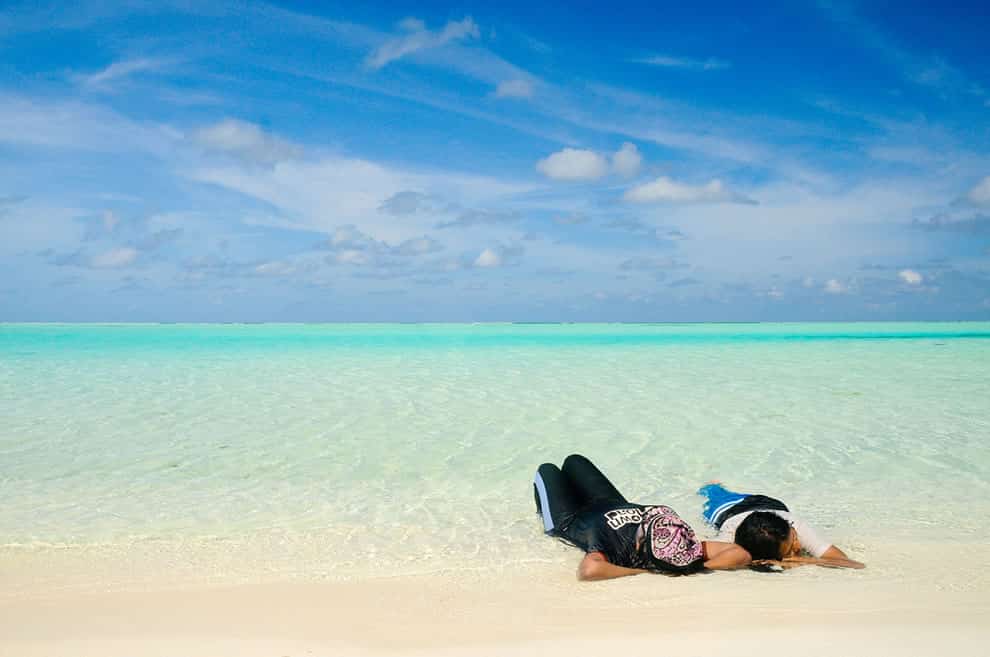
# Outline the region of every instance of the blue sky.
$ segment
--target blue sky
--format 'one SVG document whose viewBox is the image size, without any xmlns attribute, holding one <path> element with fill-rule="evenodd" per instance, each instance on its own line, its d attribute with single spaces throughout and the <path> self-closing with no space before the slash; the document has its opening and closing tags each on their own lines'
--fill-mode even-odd
<svg viewBox="0 0 990 657">
<path fill-rule="evenodd" d="M 990 319 L 990 51 L 985 46 L 990 10 L 905 2 L 798 2 L 766 9 L 711 2 L 691 8 L 649 3 L 614 11 L 599 3 L 386 3 L 382 4 L 218 2 L 103 2 L 6 4 L 0 11 L 0 321 L 701 321 Z"/>
</svg>

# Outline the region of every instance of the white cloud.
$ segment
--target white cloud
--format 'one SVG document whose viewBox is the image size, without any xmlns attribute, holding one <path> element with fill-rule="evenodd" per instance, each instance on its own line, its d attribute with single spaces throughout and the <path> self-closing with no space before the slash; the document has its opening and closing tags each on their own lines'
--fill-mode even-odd
<svg viewBox="0 0 990 657">
<path fill-rule="evenodd" d="M 422 171 L 405 171 L 365 160 L 326 155 L 316 160 L 292 160 L 278 163 L 271 167 L 248 167 L 233 165 L 197 169 L 190 174 L 193 179 L 227 188 L 266 202 L 279 210 L 281 215 L 275 223 L 278 227 L 321 231 L 331 235 L 338 227 L 349 224 L 378 240 L 395 243 L 420 236 L 446 215 L 433 212 L 420 212 L 403 216 L 403 221 L 396 221 L 393 216 L 381 211 L 382 204 L 400 192 L 417 189 L 430 198 L 449 199 L 448 205 L 458 208 L 497 205 L 506 199 L 533 189 L 531 185 L 444 170 Z M 270 219 L 258 218 L 256 223 L 272 224 Z"/>
<path fill-rule="evenodd" d="M 280 261 L 270 261 L 257 265 L 254 269 L 256 274 L 268 276 L 285 276 L 291 274 L 295 271 L 295 267 L 288 263 Z"/>
<path fill-rule="evenodd" d="M 394 61 L 418 51 L 439 47 L 449 42 L 469 38 L 480 38 L 480 30 L 472 18 L 466 17 L 460 21 L 449 21 L 440 32 L 430 32 L 423 21 L 413 18 L 408 18 L 400 22 L 400 26 L 407 34 L 387 40 L 366 58 L 366 66 L 377 70 Z"/>
<path fill-rule="evenodd" d="M 626 177 L 634 176 L 639 170 L 642 164 L 642 157 L 636 145 L 630 142 L 624 142 L 620 149 L 608 157 L 592 150 L 565 148 L 537 162 L 537 169 L 547 177 L 557 180 L 594 180 L 602 177 L 609 173 L 611 160 L 611 171 Z"/>
<path fill-rule="evenodd" d="M 482 268 L 492 268 L 501 266 L 502 262 L 501 256 L 494 250 L 486 248 L 479 255 L 474 262 L 474 266 Z"/>
<path fill-rule="evenodd" d="M 724 69 L 730 67 L 730 63 L 726 61 L 715 58 L 699 59 L 662 55 L 654 55 L 654 56 L 633 60 L 638 63 L 646 64 L 659 67 L 698 71 L 708 71 Z"/>
<path fill-rule="evenodd" d="M 165 125 L 133 121 L 101 106 L 71 101 L 53 101 L 46 99 L 36 99 L 0 93 L 0 142 L 46 147 L 91 150 L 95 152 L 120 152 L 141 151 L 164 157 L 174 156 L 174 145 L 181 139 L 181 134 Z"/>
<path fill-rule="evenodd" d="M 566 214 L 552 218 L 553 223 L 560 225 L 578 225 L 587 223 L 589 219 L 587 216 L 581 213 Z"/>
<path fill-rule="evenodd" d="M 990 175 L 984 178 L 967 193 L 966 199 L 972 203 L 978 205 L 990 205 Z"/>
<path fill-rule="evenodd" d="M 635 144 L 628 142 L 622 144 L 621 148 L 612 155 L 612 166 L 615 172 L 623 176 L 630 177 L 637 174 L 642 164 L 642 157 Z"/>
<path fill-rule="evenodd" d="M 91 262 L 91 266 L 97 268 L 118 268 L 125 267 L 133 263 L 138 258 L 138 251 L 131 247 L 122 247 L 98 255 L 92 258 Z"/>
<path fill-rule="evenodd" d="M 366 253 L 362 251 L 352 249 L 348 249 L 335 254 L 332 257 L 334 261 L 340 264 L 345 264 L 359 266 L 368 265 L 371 261 L 371 257 Z"/>
<path fill-rule="evenodd" d="M 329 240 L 330 245 L 335 248 L 351 247 L 356 246 L 363 248 L 374 243 L 374 240 L 362 232 L 352 225 L 348 225 L 338 227 L 333 231 Z"/>
<path fill-rule="evenodd" d="M 76 80 L 84 87 L 91 89 L 106 89 L 114 82 L 138 73 L 156 71 L 163 68 L 168 64 L 164 60 L 145 58 L 139 58 L 114 62 L 101 71 L 88 75 L 77 76 Z"/>
<path fill-rule="evenodd" d="M 677 182 L 667 177 L 661 177 L 652 182 L 636 186 L 626 191 L 623 197 L 625 200 L 640 203 L 670 202 L 675 203 L 732 203 L 755 204 L 753 200 L 731 190 L 719 180 L 715 179 L 704 185 L 694 186 Z"/>
<path fill-rule="evenodd" d="M 681 241 L 689 238 L 681 231 L 677 229 L 658 228 L 654 230 L 654 235 L 656 239 L 664 241 Z"/>
<path fill-rule="evenodd" d="M 433 209 L 433 205 L 429 196 L 425 194 L 413 191 L 407 190 L 395 194 L 386 199 L 382 203 L 379 207 L 380 211 L 393 215 L 411 215 L 421 211 L 429 211 Z"/>
<path fill-rule="evenodd" d="M 417 32 L 426 30 L 426 25 L 423 20 L 413 17 L 408 17 L 398 22 L 398 27 L 404 31 L 413 32 Z"/>
<path fill-rule="evenodd" d="M 332 262 L 343 264 L 364 265 L 383 261 L 380 256 L 414 257 L 438 252 L 444 249 L 444 245 L 426 235 L 405 240 L 395 245 L 375 239 L 352 226 L 343 226 L 336 229 L 325 245 L 336 253 L 330 257 Z"/>
<path fill-rule="evenodd" d="M 531 81 L 524 79 L 514 79 L 501 82 L 497 85 L 495 92 L 496 97 L 503 98 L 532 98 L 534 91 L 534 86 Z"/>
<path fill-rule="evenodd" d="M 663 271 L 687 268 L 687 265 L 670 256 L 641 256 L 626 260 L 620 263 L 619 268 L 626 271 Z"/>
<path fill-rule="evenodd" d="M 5 203 L 0 203 L 0 257 L 13 256 L 23 252 L 50 249 L 65 251 L 79 248 L 79 244 L 86 237 L 86 226 L 77 219 L 86 213 L 86 209 L 75 207 L 63 207 L 29 199 L 8 198 Z"/>
<path fill-rule="evenodd" d="M 459 213 L 453 220 L 438 223 L 435 227 L 440 229 L 451 228 L 460 228 L 478 226 L 491 226 L 511 224 L 518 222 L 522 217 L 517 211 L 497 211 L 475 210 L 467 210 Z"/>
<path fill-rule="evenodd" d="M 909 285 L 920 285 L 923 280 L 923 275 L 914 270 L 908 269 L 903 269 L 898 274 L 899 278 Z"/>
<path fill-rule="evenodd" d="M 736 161 L 770 168 L 789 179 L 818 185 L 830 183 L 830 178 L 817 168 L 810 167 L 787 150 L 768 144 L 766 135 L 790 134 L 796 126 L 794 122 L 763 118 L 754 120 L 723 110 L 708 110 L 689 104 L 599 83 L 592 83 L 585 86 L 583 97 L 579 98 L 566 94 L 540 93 L 537 103 L 543 112 L 569 124 L 600 133 L 622 135 L 630 139 L 701 154 L 717 160 Z"/>
<path fill-rule="evenodd" d="M 102 221 L 104 229 L 108 232 L 112 232 L 120 222 L 119 217 L 113 212 L 109 210 L 105 210 L 102 216 Z"/>
<path fill-rule="evenodd" d="M 793 260 L 772 266 L 801 282 L 802 277 L 810 277 L 808 287 L 821 291 L 826 279 L 835 278 L 850 284 L 852 294 L 857 290 L 845 277 L 850 273 L 850 260 L 911 263 L 925 258 L 916 251 L 918 238 L 916 231 L 905 230 L 905 219 L 922 208 L 944 203 L 948 193 L 947 184 L 917 181 L 913 177 L 905 181 L 887 179 L 880 186 L 874 181 L 864 181 L 858 187 L 822 193 L 788 182 L 779 182 L 755 188 L 761 205 L 722 205 L 691 203 L 635 206 L 639 217 L 653 225 L 690 227 L 690 239 L 678 242 L 677 253 L 700 271 L 767 272 L 768 263 L 775 263 L 782 254 L 790 255 Z M 884 226 L 885 238 L 877 239 L 874 231 L 861 229 L 877 222 Z M 897 280 L 895 270 L 888 273 L 892 283 Z"/>
<path fill-rule="evenodd" d="M 300 157 L 302 153 L 302 147 L 265 132 L 258 125 L 234 119 L 228 119 L 201 129 L 195 133 L 194 138 L 203 147 L 209 150 L 236 157 L 248 162 L 271 165 L 275 163 Z"/>
<path fill-rule="evenodd" d="M 848 287 L 836 279 L 829 279 L 824 286 L 824 291 L 829 294 L 843 294 L 848 292 Z"/>
<path fill-rule="evenodd" d="M 423 236 L 406 240 L 391 249 L 391 253 L 395 255 L 404 255 L 413 256 L 434 253 L 443 249 L 443 245 L 428 236 Z"/>
<path fill-rule="evenodd" d="M 535 167 L 547 177 L 556 180 L 592 180 L 600 178 L 608 172 L 608 163 L 602 155 L 590 150 L 566 148 L 540 160 Z"/>
</svg>

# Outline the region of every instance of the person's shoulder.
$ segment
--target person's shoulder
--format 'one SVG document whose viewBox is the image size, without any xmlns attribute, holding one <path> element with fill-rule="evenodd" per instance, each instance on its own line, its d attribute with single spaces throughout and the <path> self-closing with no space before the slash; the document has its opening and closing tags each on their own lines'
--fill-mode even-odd
<svg viewBox="0 0 990 657">
<path fill-rule="evenodd" d="M 727 533 L 734 534 L 735 530 L 748 516 L 752 514 L 752 511 L 746 511 L 741 513 L 733 515 L 726 519 L 719 528 L 720 535 L 722 533 Z"/>
</svg>

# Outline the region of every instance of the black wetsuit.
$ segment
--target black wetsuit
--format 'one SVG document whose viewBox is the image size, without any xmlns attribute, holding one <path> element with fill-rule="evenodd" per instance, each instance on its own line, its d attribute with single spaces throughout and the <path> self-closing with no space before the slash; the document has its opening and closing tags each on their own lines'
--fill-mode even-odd
<svg viewBox="0 0 990 657">
<path fill-rule="evenodd" d="M 584 456 L 572 455 L 566 459 L 562 469 L 552 464 L 541 464 L 534 481 L 537 509 L 543 517 L 545 532 L 589 552 L 598 551 L 603 553 L 610 563 L 621 566 L 670 573 L 693 573 L 703 567 L 701 543 L 692 530 L 672 509 L 663 505 L 641 505 L 628 502 L 598 469 Z"/>
</svg>

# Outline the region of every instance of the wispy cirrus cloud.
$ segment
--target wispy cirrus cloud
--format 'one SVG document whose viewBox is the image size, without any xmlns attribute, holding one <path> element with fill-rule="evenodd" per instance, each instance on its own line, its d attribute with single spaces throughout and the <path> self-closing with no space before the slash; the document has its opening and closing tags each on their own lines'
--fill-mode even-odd
<svg viewBox="0 0 990 657">
<path fill-rule="evenodd" d="M 365 62 L 370 69 L 376 70 L 402 58 L 423 50 L 437 48 L 453 41 L 480 37 L 479 27 L 471 17 L 466 17 L 459 21 L 450 21 L 440 31 L 430 31 L 422 20 L 408 17 L 399 23 L 399 28 L 405 33 L 388 40 L 373 51 L 367 58 Z"/>
<path fill-rule="evenodd" d="M 109 91 L 115 83 L 139 74 L 158 72 L 167 68 L 172 62 L 164 59 L 150 58 L 133 58 L 114 62 L 98 72 L 82 75 L 78 75 L 74 78 L 81 86 L 89 90 Z"/>
<path fill-rule="evenodd" d="M 663 257 L 651 256 L 643 256 L 628 259 L 623 261 L 619 264 L 619 269 L 626 271 L 641 271 L 652 272 L 667 271 L 690 268 L 687 264 L 678 260 L 674 257 L 670 256 Z"/>
<path fill-rule="evenodd" d="M 124 246 L 101 250 L 93 254 L 89 254 L 82 249 L 62 253 L 58 253 L 51 249 L 46 250 L 37 254 L 48 259 L 51 264 L 60 267 L 70 267 L 86 269 L 121 269 L 129 267 L 137 262 L 141 254 L 138 249 L 128 246 Z"/>
<path fill-rule="evenodd" d="M 965 200 L 975 205 L 984 206 L 990 206 L 990 176 L 986 176 L 967 192 L 965 196 Z"/>
<path fill-rule="evenodd" d="M 549 114 L 578 127 L 600 133 L 615 134 L 710 158 L 750 164 L 765 162 L 785 162 L 784 158 L 764 141 L 749 135 L 742 136 L 726 129 L 726 115 L 704 111 L 681 103 L 674 103 L 640 92 L 600 83 L 586 85 L 585 103 L 578 103 L 566 94 L 564 100 L 536 102 Z M 773 130 L 778 126 L 762 126 L 762 131 Z M 794 161 L 789 160 L 787 168 L 795 171 Z"/>
<path fill-rule="evenodd" d="M 120 247 L 103 252 L 94 256 L 90 262 L 91 266 L 95 268 L 100 268 L 109 269 L 126 267 L 134 263 L 137 259 L 139 255 L 139 251 L 135 248 L 131 247 Z"/>
<path fill-rule="evenodd" d="M 181 139 L 181 132 L 167 125 L 131 119 L 105 106 L 73 100 L 55 100 L 0 93 L 0 142 L 18 145 L 103 152 L 141 151 L 160 156 L 172 154 Z"/>
<path fill-rule="evenodd" d="M 288 276 L 296 273 L 297 268 L 294 264 L 284 261 L 277 260 L 273 261 L 267 261 L 254 266 L 254 273 L 264 276 L 270 276 L 279 277 Z"/>
<path fill-rule="evenodd" d="M 941 94 L 966 95 L 974 96 L 986 103 L 990 102 L 988 91 L 941 55 L 930 53 L 919 55 L 903 46 L 892 37 L 857 12 L 854 6 L 841 0 L 818 0 L 817 6 L 830 20 L 851 33 L 865 46 L 880 54 L 897 67 L 900 76 L 907 82 L 931 89 Z"/>
<path fill-rule="evenodd" d="M 516 223 L 521 219 L 521 215 L 515 211 L 499 211 L 467 210 L 459 213 L 457 217 L 452 220 L 443 222 L 437 224 L 435 228 L 460 228 L 487 225 L 500 225 Z"/>
<path fill-rule="evenodd" d="M 990 216 L 985 214 L 945 210 L 925 219 L 914 219 L 910 225 L 914 228 L 932 232 L 951 232 L 969 234 L 979 234 L 990 233 Z"/>
<path fill-rule="evenodd" d="M 534 93 L 534 85 L 532 81 L 525 79 L 512 79 L 498 83 L 495 92 L 495 96 L 499 98 L 531 98 Z"/>
<path fill-rule="evenodd" d="M 557 216 L 552 219 L 553 223 L 564 226 L 573 226 L 585 224 L 589 222 L 589 218 L 585 215 L 580 213 L 573 214 Z"/>
<path fill-rule="evenodd" d="M 8 211 L 12 207 L 26 200 L 26 196 L 13 195 L 9 196 L 0 196 L 0 217 L 3 217 Z"/>
<path fill-rule="evenodd" d="M 701 59 L 661 54 L 657 54 L 645 57 L 637 58 L 630 61 L 637 63 L 658 67 L 691 71 L 711 71 L 727 69 L 731 67 L 731 63 L 725 60 L 712 57 Z"/>
<path fill-rule="evenodd" d="M 668 286 L 673 288 L 693 286 L 702 284 L 702 281 L 696 278 L 692 277 L 687 277 L 683 278 L 677 279 L 668 284 Z"/>
</svg>

